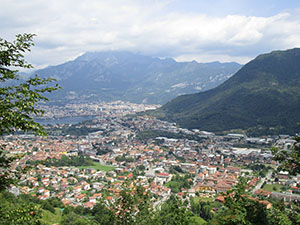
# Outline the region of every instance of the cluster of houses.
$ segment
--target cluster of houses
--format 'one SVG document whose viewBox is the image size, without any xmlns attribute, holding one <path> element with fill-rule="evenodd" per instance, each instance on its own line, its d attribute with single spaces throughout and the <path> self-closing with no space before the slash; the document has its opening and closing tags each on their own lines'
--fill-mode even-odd
<svg viewBox="0 0 300 225">
<path fill-rule="evenodd" d="M 172 169 L 177 168 L 179 174 L 191 174 L 193 186 L 189 189 L 182 189 L 177 196 L 194 195 L 198 192 L 207 197 L 217 196 L 221 192 L 227 191 L 237 184 L 239 176 L 247 176 L 250 180 L 248 184 L 250 190 L 260 182 L 260 178 L 251 170 L 246 167 L 255 164 L 268 164 L 275 167 L 276 163 L 272 159 L 272 155 L 266 147 L 272 144 L 286 149 L 291 148 L 293 143 L 289 136 L 250 138 L 240 134 L 231 134 L 224 136 L 218 136 L 210 132 L 178 128 L 175 124 L 163 121 L 147 116 L 103 118 L 80 126 L 98 127 L 99 131 L 84 137 L 66 136 L 50 136 L 46 138 L 27 136 L 8 136 L 0 140 L 0 144 L 5 143 L 10 154 L 21 154 L 23 157 L 15 162 L 13 169 L 26 166 L 28 161 L 40 161 L 49 158 L 60 159 L 63 155 L 74 156 L 81 154 L 88 156 L 96 163 L 111 166 L 111 171 L 101 171 L 94 168 L 58 167 L 50 167 L 40 164 L 21 177 L 19 186 L 11 189 L 33 195 L 42 200 L 57 196 L 65 205 L 82 206 L 92 208 L 100 199 L 104 201 L 113 201 L 119 194 L 126 180 L 135 185 L 141 185 L 155 196 L 154 202 L 165 200 L 172 193 L 167 184 L 172 180 Z M 197 139 L 159 137 L 149 138 L 145 140 L 136 139 L 139 133 L 148 130 L 154 130 L 165 131 L 176 134 L 189 135 Z M 297 178 L 292 178 L 287 174 L 279 174 L 265 182 L 269 184 L 279 183 L 286 185 L 296 196 L 299 191 Z M 236 144 L 245 146 L 251 144 L 251 148 L 238 148 Z M 99 149 L 104 152 L 99 155 Z"/>
<path fill-rule="evenodd" d="M 95 101 L 97 102 L 81 103 L 71 103 L 63 105 L 54 105 L 40 104 L 40 109 L 44 110 L 43 119 L 64 118 L 68 117 L 91 116 L 117 116 L 119 117 L 124 115 L 138 112 L 148 110 L 155 109 L 159 107 L 159 105 L 139 104 L 132 103 L 128 102 L 119 101 L 109 102 Z"/>
</svg>

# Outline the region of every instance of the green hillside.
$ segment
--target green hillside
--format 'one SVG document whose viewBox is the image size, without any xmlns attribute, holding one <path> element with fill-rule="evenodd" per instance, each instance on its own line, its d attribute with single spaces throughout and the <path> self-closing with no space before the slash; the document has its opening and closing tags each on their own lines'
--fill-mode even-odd
<svg viewBox="0 0 300 225">
<path fill-rule="evenodd" d="M 216 132 L 228 131 L 238 129 L 242 129 L 253 135 L 286 133 L 293 134 L 298 131 L 297 123 L 300 121 L 300 49 L 293 49 L 285 51 L 275 51 L 268 54 L 264 54 L 259 56 L 241 68 L 235 75 L 219 86 L 211 90 L 200 93 L 180 96 L 169 102 L 152 114 L 160 118 L 175 122 L 186 128 L 196 128 Z"/>
</svg>

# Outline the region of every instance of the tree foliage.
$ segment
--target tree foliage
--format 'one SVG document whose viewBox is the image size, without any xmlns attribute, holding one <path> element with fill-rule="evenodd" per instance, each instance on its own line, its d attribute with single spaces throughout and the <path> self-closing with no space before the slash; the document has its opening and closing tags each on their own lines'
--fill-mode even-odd
<svg viewBox="0 0 300 225">
<path fill-rule="evenodd" d="M 10 42 L 0 38 L 0 126 L 0 136 L 7 134 L 12 134 L 18 131 L 26 132 L 31 131 L 38 135 L 45 135 L 46 133 L 41 125 L 33 120 L 33 115 L 43 115 L 43 110 L 38 109 L 37 104 L 41 101 L 49 101 L 43 94 L 51 92 L 60 88 L 57 84 L 50 86 L 46 85 L 54 80 L 50 78 L 43 79 L 37 76 L 37 75 L 23 82 L 18 75 L 18 68 L 30 69 L 34 67 L 25 61 L 24 54 L 26 51 L 30 51 L 31 46 L 33 46 L 33 34 L 19 34 L 13 42 Z M 1 224 L 40 224 L 41 212 L 39 206 L 31 202 L 22 202 L 18 203 L 17 199 L 6 194 L 4 190 L 12 183 L 18 174 L 10 170 L 11 164 L 15 158 L 9 157 L 5 150 L 5 146 L 0 145 L 0 195 L 1 201 L 0 214 Z M 7 197 L 13 201 L 7 200 Z"/>
<path fill-rule="evenodd" d="M 300 174 L 300 136 L 295 136 L 294 139 L 296 141 L 291 149 L 287 150 L 277 148 L 273 148 L 271 149 L 274 156 L 274 160 L 278 161 L 280 163 L 279 170 L 284 170 L 289 172 L 289 174 L 294 175 Z"/>
<path fill-rule="evenodd" d="M 150 193 L 146 191 L 144 187 L 140 186 L 137 186 L 133 184 L 125 183 L 122 187 L 120 194 L 112 204 L 113 205 L 109 205 L 109 209 L 110 207 L 114 213 L 115 217 L 115 224 L 120 224 L 125 225 L 134 224 L 143 225 L 152 224 L 152 220 L 153 210 L 152 205 L 150 199 Z"/>
<path fill-rule="evenodd" d="M 287 213 L 283 204 L 282 207 L 278 207 L 275 203 L 269 210 L 258 198 L 251 197 L 250 193 L 246 193 L 246 189 L 247 183 L 245 178 L 241 178 L 238 183 L 233 190 L 227 192 L 223 194 L 225 198 L 224 208 L 219 212 L 217 216 L 213 218 L 210 222 L 210 224 L 217 225 L 254 225 L 258 224 L 263 225 L 279 224 L 284 225 L 291 225 L 292 222 Z"/>
<path fill-rule="evenodd" d="M 55 81 L 54 79 L 48 78 L 41 78 L 36 75 L 23 82 L 17 74 L 19 68 L 28 69 L 33 68 L 32 64 L 27 63 L 24 57 L 24 53 L 30 51 L 30 47 L 34 45 L 33 40 L 34 34 L 16 34 L 16 39 L 12 42 L 0 38 L 0 121 L 0 136 L 7 134 L 11 134 L 17 131 L 21 131 L 26 132 L 31 131 L 38 135 L 45 135 L 46 133 L 42 125 L 33 120 L 34 115 L 39 116 L 45 112 L 38 108 L 37 104 L 42 101 L 48 101 L 49 99 L 42 94 L 48 93 L 56 90 L 60 88 L 57 83 L 52 86 L 47 86 L 48 83 Z M 9 169 L 9 167 L 13 159 L 8 157 L 3 146 L 0 146 L 0 168 L 1 172 L 0 181 L 0 191 L 6 188 L 12 181 L 13 175 Z"/>
<path fill-rule="evenodd" d="M 188 180 L 192 178 L 191 177 L 189 174 L 183 175 L 182 176 L 177 174 L 172 177 L 171 181 L 170 181 L 165 185 L 170 188 L 173 193 L 180 193 L 182 188 L 187 189 L 188 189 L 192 186 L 193 182 Z"/>
<path fill-rule="evenodd" d="M 17 198 L 13 195 L 10 193 L 3 191 L 1 192 L 0 193 L 0 220 L 1 224 L 6 225 L 20 225 L 24 224 L 31 225 L 38 225 L 40 224 L 39 220 L 41 217 L 41 209 L 39 205 L 29 199 L 24 197 L 23 195 Z"/>
<path fill-rule="evenodd" d="M 7 187 L 14 182 L 14 178 L 15 178 L 17 174 L 12 171 L 9 170 L 9 168 L 14 159 L 15 158 L 9 157 L 8 157 L 2 145 L 0 145 L 0 169 L 1 173 L 0 178 L 0 191 L 7 189 L 5 188 Z"/>
<path fill-rule="evenodd" d="M 47 78 L 41 78 L 36 75 L 26 81 L 22 82 L 17 74 L 19 68 L 29 69 L 34 67 L 25 61 L 24 54 L 26 51 L 30 51 L 31 46 L 33 46 L 33 34 L 18 34 L 14 42 L 9 42 L 0 38 L 0 81 L 2 84 L 0 88 L 0 102 L 1 106 L 0 111 L 0 135 L 13 133 L 18 130 L 27 131 L 32 131 L 37 134 L 41 135 L 45 134 L 43 126 L 33 120 L 32 116 L 34 115 L 39 116 L 45 112 L 37 108 L 37 103 L 44 101 L 48 101 L 49 99 L 43 95 L 43 93 L 55 91 L 59 88 L 58 84 L 51 86 L 46 86 L 55 79 Z"/>
<path fill-rule="evenodd" d="M 215 215 L 215 213 L 213 210 L 213 208 L 221 208 L 222 205 L 223 204 L 216 201 L 204 201 L 200 199 L 199 201 L 196 201 L 196 198 L 191 197 L 190 202 L 191 207 L 191 211 L 200 217 L 207 221 L 211 220 Z"/>
<path fill-rule="evenodd" d="M 198 224 L 196 221 L 196 216 L 189 210 L 187 206 L 188 202 L 183 200 L 176 196 L 175 195 L 171 195 L 171 197 L 162 205 L 161 210 L 157 210 L 154 220 L 154 224 L 158 224 L 161 225 L 165 224 L 180 225 L 187 225 Z"/>
</svg>

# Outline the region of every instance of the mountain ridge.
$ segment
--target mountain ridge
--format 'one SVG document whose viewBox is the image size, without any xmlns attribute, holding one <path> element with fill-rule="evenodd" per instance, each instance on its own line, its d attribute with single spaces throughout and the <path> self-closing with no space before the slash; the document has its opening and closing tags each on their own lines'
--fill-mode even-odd
<svg viewBox="0 0 300 225">
<path fill-rule="evenodd" d="M 117 100 L 122 100 L 140 103 L 147 103 L 162 104 L 175 97 L 181 94 L 192 93 L 209 89 L 214 87 L 223 82 L 242 66 L 237 63 L 221 63 L 217 62 L 207 63 L 199 63 L 195 61 L 189 62 L 177 62 L 171 58 L 162 59 L 123 51 L 108 51 L 106 52 L 89 52 L 82 55 L 71 61 L 55 66 L 48 67 L 34 72 L 43 77 L 51 77 L 56 78 L 63 89 L 60 93 L 55 93 L 54 99 L 63 99 L 68 100 L 84 98 L 89 99 L 98 99 L 106 101 Z"/>
</svg>

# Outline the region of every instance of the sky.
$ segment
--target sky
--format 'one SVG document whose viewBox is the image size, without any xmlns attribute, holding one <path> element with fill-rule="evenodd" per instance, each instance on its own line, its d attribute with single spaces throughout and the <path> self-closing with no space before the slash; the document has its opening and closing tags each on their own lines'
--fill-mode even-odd
<svg viewBox="0 0 300 225">
<path fill-rule="evenodd" d="M 33 33 L 37 35 L 34 39 L 35 45 L 30 53 L 25 58 L 37 68 L 41 68 L 51 65 L 56 65 L 71 60 L 88 51 L 103 51 L 112 50 L 127 51 L 157 57 L 171 57 L 179 61 L 188 61 L 209 62 L 213 61 L 228 62 L 234 61 L 244 64 L 260 54 L 278 50 L 300 47 L 300 0 L 294 0 L 157 0 L 28 0 L 24 1 L 16 0 L 0 0 L 0 37 L 10 41 L 14 40 L 16 34 L 23 33 Z"/>
</svg>

